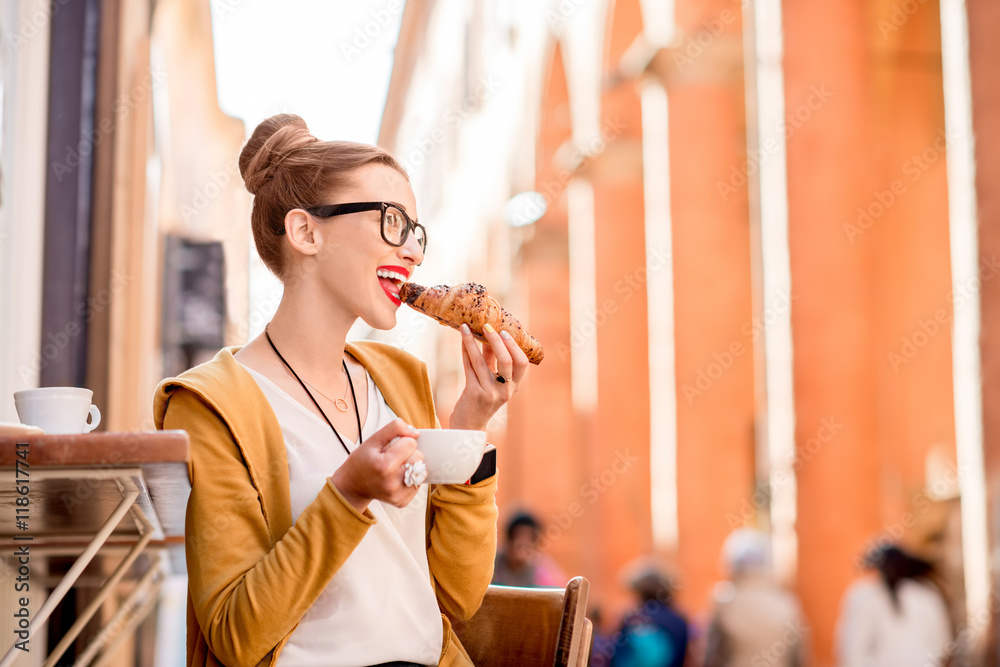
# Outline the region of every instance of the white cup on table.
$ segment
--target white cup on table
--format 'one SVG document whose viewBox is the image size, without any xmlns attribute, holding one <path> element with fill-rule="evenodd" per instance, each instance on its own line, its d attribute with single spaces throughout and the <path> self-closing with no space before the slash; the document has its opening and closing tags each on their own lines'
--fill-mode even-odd
<svg viewBox="0 0 1000 667">
<path fill-rule="evenodd" d="M 75 387 L 47 387 L 14 392 L 15 407 L 22 424 L 39 427 L 47 434 L 82 434 L 91 432 L 100 424 L 101 414 L 97 406 L 92 404 L 93 391 L 88 389 Z"/>
</svg>

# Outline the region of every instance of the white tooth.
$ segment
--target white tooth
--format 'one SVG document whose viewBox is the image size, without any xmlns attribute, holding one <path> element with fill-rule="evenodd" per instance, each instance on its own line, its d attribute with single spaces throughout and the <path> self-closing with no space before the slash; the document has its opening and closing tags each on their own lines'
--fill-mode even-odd
<svg viewBox="0 0 1000 667">
<path fill-rule="evenodd" d="M 383 270 L 379 269 L 381 270 L 377 270 L 377 276 L 385 278 L 396 281 L 405 282 L 406 278 L 403 275 L 393 271 Z"/>
<path fill-rule="evenodd" d="M 399 283 L 405 283 L 407 279 L 406 276 L 400 273 L 393 271 L 377 269 L 376 273 L 378 277 L 389 279 L 395 281 Z"/>
</svg>

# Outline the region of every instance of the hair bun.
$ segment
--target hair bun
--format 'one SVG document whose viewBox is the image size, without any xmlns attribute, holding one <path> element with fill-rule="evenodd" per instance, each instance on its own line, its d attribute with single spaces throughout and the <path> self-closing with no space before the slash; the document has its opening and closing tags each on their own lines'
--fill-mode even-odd
<svg viewBox="0 0 1000 667">
<path fill-rule="evenodd" d="M 262 121 L 257 127 L 242 149 L 239 159 L 239 167 L 246 189 L 255 196 L 274 176 L 276 171 L 284 160 L 297 149 L 317 141 L 311 134 L 306 123 L 301 117 L 291 114 L 279 114 Z"/>
</svg>

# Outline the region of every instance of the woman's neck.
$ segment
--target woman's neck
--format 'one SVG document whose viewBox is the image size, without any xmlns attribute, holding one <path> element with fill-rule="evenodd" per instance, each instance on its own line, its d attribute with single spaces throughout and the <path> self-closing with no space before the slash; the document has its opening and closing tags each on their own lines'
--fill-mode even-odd
<svg viewBox="0 0 1000 667">
<path fill-rule="evenodd" d="M 273 342 L 290 365 L 297 370 L 307 368 L 310 381 L 316 383 L 339 382 L 337 378 L 341 377 L 347 335 L 355 319 L 345 314 L 341 309 L 316 307 L 320 301 L 298 291 L 286 291 L 278 308 L 267 329 Z"/>
</svg>

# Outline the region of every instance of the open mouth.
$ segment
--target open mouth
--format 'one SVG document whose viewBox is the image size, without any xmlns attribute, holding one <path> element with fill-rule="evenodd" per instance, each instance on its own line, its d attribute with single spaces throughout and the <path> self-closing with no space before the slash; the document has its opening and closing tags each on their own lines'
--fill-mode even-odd
<svg viewBox="0 0 1000 667">
<path fill-rule="evenodd" d="M 399 292 L 401 287 L 406 281 L 408 277 L 408 273 L 401 267 L 379 267 L 376 272 L 380 284 L 394 305 L 398 306 L 402 303 L 399 297 Z"/>
</svg>

